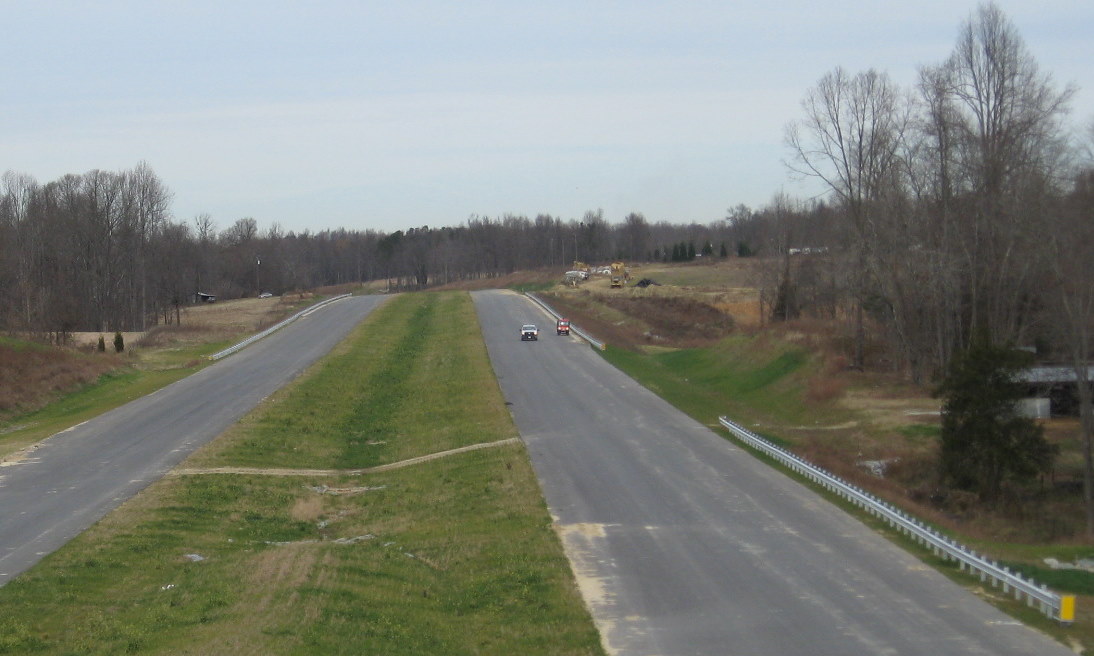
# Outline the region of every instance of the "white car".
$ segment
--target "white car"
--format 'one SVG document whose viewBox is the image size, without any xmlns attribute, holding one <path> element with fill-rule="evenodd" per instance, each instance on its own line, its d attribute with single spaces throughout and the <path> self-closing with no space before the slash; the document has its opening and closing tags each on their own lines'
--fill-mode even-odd
<svg viewBox="0 0 1094 656">
<path fill-rule="evenodd" d="M 520 334 L 522 341 L 538 341 L 538 328 L 532 324 L 526 324 L 522 326 Z"/>
</svg>

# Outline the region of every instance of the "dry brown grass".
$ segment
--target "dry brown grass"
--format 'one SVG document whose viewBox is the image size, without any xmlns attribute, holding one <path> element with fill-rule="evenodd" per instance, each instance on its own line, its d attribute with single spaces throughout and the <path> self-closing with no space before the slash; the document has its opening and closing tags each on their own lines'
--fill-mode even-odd
<svg viewBox="0 0 1094 656">
<path fill-rule="evenodd" d="M 642 335 L 647 338 L 677 344 L 713 343 L 730 334 L 734 327 L 733 318 L 701 300 L 684 296 L 670 296 L 618 295 L 608 294 L 600 297 L 600 302 L 628 316 L 645 323 L 650 328 Z"/>
<path fill-rule="evenodd" d="M 743 325 L 749 329 L 759 324 L 758 293 L 752 288 L 735 286 L 748 275 L 741 273 L 742 261 L 734 260 L 713 265 L 696 266 L 674 265 L 647 265 L 631 268 L 630 285 L 621 289 L 612 289 L 607 276 L 595 275 L 575 288 L 561 283 L 545 294 L 556 310 L 568 316 L 573 322 L 599 339 L 617 347 L 633 350 L 648 346 L 680 348 L 708 346 L 729 335 Z M 642 289 L 633 283 L 648 278 L 656 283 Z M 674 284 L 662 281 L 677 280 L 694 284 Z"/>
<path fill-rule="evenodd" d="M 122 332 L 125 350 L 121 355 L 114 353 L 114 333 L 86 332 L 71 333 L 68 347 L 63 348 L 31 343 L 15 342 L 0 344 L 0 420 L 39 409 L 62 395 L 94 382 L 104 374 L 127 366 L 145 367 L 150 362 L 155 369 L 157 350 L 174 349 L 224 340 L 258 331 L 287 315 L 298 297 L 289 298 L 249 299 L 191 306 L 183 310 L 181 325 L 158 326 L 146 332 Z M 107 350 L 101 354 L 96 348 L 101 335 Z"/>
<path fill-rule="evenodd" d="M 19 347 L 9 344 L 0 343 L 0 419 L 36 409 L 65 392 L 93 382 L 102 374 L 124 365 L 125 359 L 112 353 L 88 355 L 57 348 L 35 345 L 24 345 Z"/>
<path fill-rule="evenodd" d="M 294 504 L 291 510 L 290 515 L 294 520 L 311 522 L 319 519 L 325 513 L 323 499 L 317 494 L 297 499 Z"/>
<path fill-rule="evenodd" d="M 759 295 L 755 290 L 749 290 L 749 294 L 743 291 L 725 295 L 728 298 L 737 297 L 737 300 L 718 300 L 712 305 L 733 318 L 737 325 L 743 329 L 754 330 L 760 327 L 763 322 L 760 312 Z"/>
<path fill-rule="evenodd" d="M 643 335 L 646 329 L 641 323 L 615 313 L 605 312 L 606 308 L 594 299 L 590 292 L 582 291 L 578 293 L 550 293 L 542 295 L 555 310 L 567 317 L 576 325 L 596 338 L 618 348 L 636 350 L 652 340 Z"/>
<path fill-rule="evenodd" d="M 754 290 L 764 268 L 768 264 L 761 258 L 731 258 L 721 259 L 715 258 L 700 262 L 682 264 L 666 263 L 650 263 L 630 268 L 632 281 L 648 278 L 658 283 L 692 290 L 698 292 L 724 293 L 728 290 Z"/>
<path fill-rule="evenodd" d="M 488 289 L 496 289 L 517 287 L 525 285 L 535 286 L 559 283 L 564 277 L 563 269 L 545 268 L 535 270 L 512 272 L 514 273 L 493 277 L 485 277 L 468 280 L 453 281 L 430 289 L 439 291 L 448 290 L 461 290 L 470 291 Z"/>
<path fill-rule="evenodd" d="M 294 301 L 311 299 L 312 294 L 295 294 L 291 296 L 261 299 L 253 298 L 190 306 L 184 312 L 181 327 L 194 326 L 216 330 L 236 330 L 251 331 L 259 328 L 284 314 Z"/>
<path fill-rule="evenodd" d="M 863 415 L 873 424 L 884 429 L 890 429 L 911 424 L 926 424 L 937 425 L 940 417 L 940 401 L 929 394 L 928 390 L 904 384 L 890 378 L 875 376 L 871 379 L 866 375 L 860 375 L 856 377 L 860 384 L 846 391 L 840 401 L 842 405 Z"/>
<path fill-rule="evenodd" d="M 848 384 L 844 378 L 831 375 L 824 375 L 811 378 L 807 383 L 806 400 L 812 403 L 821 403 L 835 400 L 842 396 Z"/>
<path fill-rule="evenodd" d="M 251 559 L 249 570 L 252 589 L 270 591 L 270 596 L 285 589 L 295 589 L 311 578 L 311 573 L 318 560 L 319 549 L 315 548 L 313 544 L 302 542 L 282 545 L 277 548 L 260 551 Z M 260 601 L 258 608 L 265 606 Z"/>
<path fill-rule="evenodd" d="M 100 337 L 103 338 L 105 347 L 107 351 L 114 352 L 113 343 L 115 332 L 92 332 L 78 332 L 70 333 L 69 338 L 69 346 L 77 349 L 88 350 L 96 348 Z M 131 345 L 135 345 L 145 334 L 144 332 L 122 331 L 123 342 L 127 349 Z"/>
<path fill-rule="evenodd" d="M 127 349 L 149 349 L 172 345 L 209 342 L 227 338 L 233 335 L 258 331 L 274 323 L 288 313 L 293 303 L 313 297 L 312 293 L 295 293 L 282 297 L 244 299 L 193 305 L 182 309 L 179 324 L 158 325 L 144 332 L 122 332 L 123 339 Z M 113 351 L 114 332 L 71 332 L 70 344 L 74 348 L 87 350 L 96 348 L 99 337 L 103 337 L 108 351 Z"/>
</svg>

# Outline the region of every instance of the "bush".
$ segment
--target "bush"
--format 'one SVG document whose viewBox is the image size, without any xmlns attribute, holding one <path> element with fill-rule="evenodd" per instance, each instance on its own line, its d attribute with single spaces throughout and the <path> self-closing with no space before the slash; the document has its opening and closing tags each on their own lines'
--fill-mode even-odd
<svg viewBox="0 0 1094 656">
<path fill-rule="evenodd" d="M 124 351 L 124 340 L 121 332 L 116 332 L 114 339 L 114 347 L 116 352 L 120 353 Z"/>
<path fill-rule="evenodd" d="M 106 351 L 105 340 L 104 336 L 100 335 L 98 339 L 97 350 L 98 352 L 102 353 Z"/>
</svg>

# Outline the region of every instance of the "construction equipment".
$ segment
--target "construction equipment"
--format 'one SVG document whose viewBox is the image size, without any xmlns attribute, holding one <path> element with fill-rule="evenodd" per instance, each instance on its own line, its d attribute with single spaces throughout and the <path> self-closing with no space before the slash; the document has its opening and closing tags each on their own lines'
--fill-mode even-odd
<svg viewBox="0 0 1094 656">
<path fill-rule="evenodd" d="M 614 262 L 610 265 L 611 273 L 611 280 L 610 287 L 614 288 L 619 287 L 619 288 L 623 287 L 628 276 L 624 262 Z"/>
</svg>

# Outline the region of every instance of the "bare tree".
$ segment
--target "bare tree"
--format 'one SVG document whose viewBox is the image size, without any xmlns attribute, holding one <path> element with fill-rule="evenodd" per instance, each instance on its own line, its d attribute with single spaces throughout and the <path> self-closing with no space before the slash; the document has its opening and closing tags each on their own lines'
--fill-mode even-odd
<svg viewBox="0 0 1094 656">
<path fill-rule="evenodd" d="M 212 259 L 211 251 L 215 243 L 217 229 L 211 216 L 207 213 L 202 213 L 194 217 L 194 234 L 197 240 L 196 249 L 191 263 L 193 271 L 193 282 L 192 299 L 196 299 L 198 293 L 211 293 L 203 288 L 203 276 L 206 276 Z"/>
<path fill-rule="evenodd" d="M 1090 220 L 1094 212 L 1094 161 L 1088 161 L 1088 167 L 1077 176 L 1075 187 L 1051 232 L 1052 247 L 1055 255 L 1051 260 L 1055 287 L 1051 296 L 1053 301 L 1049 306 L 1054 316 L 1050 324 L 1056 328 L 1058 340 L 1075 374 L 1080 418 L 1080 439 L 1083 455 L 1083 493 L 1087 537 L 1094 537 L 1094 398 L 1094 382 L 1091 377 L 1091 366 L 1094 353 L 1094 223 Z M 1091 144 L 1094 145 L 1094 123 L 1091 127 Z"/>
<path fill-rule="evenodd" d="M 644 216 L 640 213 L 630 213 L 625 218 L 620 230 L 620 254 L 630 261 L 645 261 L 648 256 L 650 233 L 649 226 Z"/>
<path fill-rule="evenodd" d="M 1045 199 L 1059 190 L 1065 151 L 1062 122 L 1074 89 L 1056 92 L 1050 75 L 1042 74 L 1016 30 L 994 3 L 983 4 L 963 26 L 952 55 L 934 75 L 941 115 L 936 119 L 940 137 L 957 140 L 955 145 L 939 143 L 939 152 L 956 153 L 955 177 L 946 181 L 949 191 L 968 189 L 968 202 L 950 208 L 958 214 L 950 242 L 959 249 L 967 281 L 962 293 L 970 299 L 965 309 L 970 326 L 987 328 L 997 342 L 1020 342 L 1027 338 L 1028 322 L 1037 296 L 1035 271 L 1040 264 L 1030 246 L 1037 243 L 1046 228 Z"/>
<path fill-rule="evenodd" d="M 190 264 L 198 247 L 188 224 L 166 221 L 160 225 L 150 241 L 150 254 L 156 263 L 153 269 L 153 281 L 157 314 L 162 314 L 164 324 L 172 323 L 172 314 L 175 325 L 181 325 L 181 308 L 190 302 Z"/>
<path fill-rule="evenodd" d="M 35 237 L 43 235 L 42 231 L 34 229 L 33 213 L 36 199 L 40 193 L 39 184 L 30 176 L 7 170 L 0 179 L 0 256 L 0 318 L 10 313 L 9 321 L 17 322 L 25 329 L 31 329 L 31 300 L 33 296 L 34 263 L 43 251 L 43 246 Z"/>
<path fill-rule="evenodd" d="M 135 327 L 145 330 L 148 313 L 148 280 L 147 263 L 150 246 L 150 238 L 167 222 L 172 194 L 153 171 L 147 162 L 141 161 L 128 177 L 132 199 L 134 216 L 133 227 L 135 246 L 134 252 L 136 263 L 135 279 L 139 285 L 140 304 Z"/>
<path fill-rule="evenodd" d="M 916 202 L 919 255 L 918 287 L 931 311 L 921 313 L 922 328 L 920 353 L 941 369 L 949 362 L 956 348 L 968 342 L 962 300 L 963 274 L 954 241 L 959 233 L 955 226 L 959 205 L 957 198 L 969 192 L 968 177 L 961 174 L 961 145 L 958 108 L 955 100 L 948 91 L 948 76 L 944 67 L 926 67 L 920 70 L 919 99 L 909 157 L 909 185 Z"/>
<path fill-rule="evenodd" d="M 256 288 L 260 283 L 258 270 L 260 258 L 257 241 L 259 236 L 257 220 L 252 217 L 244 217 L 237 220 L 221 234 L 220 241 L 225 257 L 224 270 L 228 278 L 226 282 L 233 294 L 244 295 L 253 288 L 255 297 L 262 291 Z"/>
<path fill-rule="evenodd" d="M 604 217 L 602 208 L 595 211 L 586 211 L 578 227 L 578 255 L 585 261 L 591 263 L 602 263 L 613 257 L 610 241 L 610 232 L 608 224 Z"/>
<path fill-rule="evenodd" d="M 819 178 L 828 186 L 843 207 L 852 234 L 847 242 L 853 254 L 855 276 L 852 280 L 855 298 L 854 317 L 855 347 L 852 364 L 863 367 L 865 336 L 864 309 L 866 291 L 882 265 L 877 259 L 880 224 L 884 219 L 882 199 L 900 191 L 897 181 L 902 143 L 908 120 L 907 104 L 902 102 L 901 95 L 886 75 L 872 69 L 851 77 L 840 67 L 821 78 L 816 87 L 808 91 L 802 103 L 805 117 L 787 128 L 786 139 L 795 159 L 788 165 L 795 173 Z"/>
</svg>

